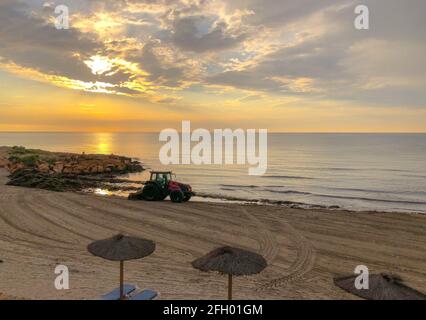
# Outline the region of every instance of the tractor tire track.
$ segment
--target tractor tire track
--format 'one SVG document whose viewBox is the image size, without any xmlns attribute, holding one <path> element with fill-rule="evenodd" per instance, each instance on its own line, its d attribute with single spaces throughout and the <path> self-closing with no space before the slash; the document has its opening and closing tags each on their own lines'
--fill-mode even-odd
<svg viewBox="0 0 426 320">
<path fill-rule="evenodd" d="M 268 263 L 272 263 L 275 259 L 278 254 L 279 249 L 274 238 L 271 233 L 261 221 L 252 214 L 247 211 L 246 208 L 242 208 L 242 212 L 251 220 L 251 222 L 255 224 L 257 230 L 258 240 L 260 247 L 260 251 L 264 257 L 268 262 Z"/>
<path fill-rule="evenodd" d="M 24 195 L 20 197 L 18 202 L 18 206 L 23 210 L 30 212 L 35 216 L 48 224 L 50 224 L 61 230 L 64 230 L 70 234 L 74 235 L 78 238 L 82 238 L 89 241 L 93 241 L 94 239 L 80 232 L 76 231 L 57 222 L 53 219 L 40 212 L 45 210 L 47 206 L 46 205 L 42 206 L 38 206 L 34 204 L 41 203 L 46 203 L 46 201 L 40 201 L 40 199 L 45 200 L 46 197 L 38 196 L 40 197 L 29 197 L 28 195 Z M 34 199 L 36 201 L 30 201 Z M 71 243 L 70 241 L 66 243 Z M 57 240 L 60 241 L 62 240 Z"/>
<path fill-rule="evenodd" d="M 26 225 L 23 223 L 18 223 L 11 217 L 12 216 L 5 211 L 4 211 L 2 215 L 0 215 L 0 220 L 1 220 L 7 225 L 11 228 L 17 231 L 30 236 L 33 237 L 43 239 L 48 241 L 59 242 L 62 244 L 68 245 L 69 243 L 67 242 L 52 238 L 43 234 L 38 233 L 30 228 L 24 227 Z M 18 210 L 8 210 L 11 212 L 21 211 L 21 213 L 23 213 L 22 208 L 21 208 L 17 205 L 16 204 L 20 201 L 12 201 L 10 202 L 13 203 L 12 209 L 13 208 Z M 38 243 L 37 241 L 33 241 L 31 242 Z M 22 216 L 18 217 L 22 220 Z"/>
<path fill-rule="evenodd" d="M 280 219 L 280 224 L 284 227 L 283 231 L 293 240 L 296 245 L 297 255 L 296 259 L 287 270 L 287 274 L 283 276 L 269 281 L 265 284 L 261 286 L 261 289 L 265 289 L 276 288 L 291 282 L 297 281 L 310 271 L 311 271 L 315 263 L 316 256 L 316 252 L 311 242 L 304 237 L 301 233 L 294 228 L 288 223 Z"/>
</svg>

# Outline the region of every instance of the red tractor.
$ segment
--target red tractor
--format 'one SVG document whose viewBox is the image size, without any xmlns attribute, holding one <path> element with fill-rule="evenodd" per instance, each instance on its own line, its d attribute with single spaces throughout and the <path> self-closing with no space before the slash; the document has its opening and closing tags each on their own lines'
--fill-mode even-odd
<svg viewBox="0 0 426 320">
<path fill-rule="evenodd" d="M 130 200 L 136 200 L 159 201 L 163 200 L 169 195 L 172 202 L 179 203 L 189 201 L 194 194 L 190 185 L 180 183 L 173 180 L 175 176 L 172 172 L 168 171 L 152 171 L 151 173 L 150 180 L 145 182 L 145 185 L 142 190 L 128 196 Z"/>
</svg>

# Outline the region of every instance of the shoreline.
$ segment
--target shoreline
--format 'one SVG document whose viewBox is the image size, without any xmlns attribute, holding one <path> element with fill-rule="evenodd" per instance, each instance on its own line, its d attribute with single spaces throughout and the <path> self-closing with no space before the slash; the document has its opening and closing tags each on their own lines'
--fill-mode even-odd
<svg viewBox="0 0 426 320">
<path fill-rule="evenodd" d="M 338 211 L 352 213 L 372 213 L 403 214 L 426 215 L 426 212 L 412 210 L 408 211 L 400 210 L 401 211 L 393 210 L 381 210 L 351 209 L 335 205 L 329 205 L 329 206 L 317 204 L 313 204 L 281 200 L 263 199 L 250 199 L 234 197 L 229 197 L 213 194 L 202 193 L 194 195 L 191 199 L 192 202 L 220 204 L 246 205 L 261 206 L 270 206 L 287 209 L 314 210 L 323 210 Z M 127 199 L 127 193 L 123 192 L 123 196 L 119 193 L 127 190 L 116 190 L 109 192 L 96 192 L 96 190 L 84 190 L 79 193 L 86 194 L 92 194 L 103 197 L 116 197 L 120 199 Z"/>
<path fill-rule="evenodd" d="M 69 192 L 60 193 L 44 190 L 5 186 L 7 179 L 5 170 L 0 170 L 0 260 L 0 292 L 4 295 L 29 299 L 94 299 L 118 286 L 118 264 L 91 256 L 85 248 L 91 241 L 104 238 L 120 232 L 154 240 L 158 246 L 153 255 L 147 258 L 126 263 L 126 282 L 158 291 L 163 299 L 224 299 L 226 278 L 214 273 L 203 273 L 193 269 L 190 262 L 219 245 L 232 245 L 253 250 L 263 255 L 268 260 L 268 267 L 261 273 L 252 277 L 235 278 L 235 299 L 357 299 L 333 285 L 333 277 L 352 274 L 355 267 L 361 264 L 367 265 L 372 273 L 386 272 L 399 275 L 407 285 L 426 293 L 426 256 L 424 249 L 426 242 L 426 216 L 408 213 L 355 212 L 339 210 L 287 208 L 283 207 L 200 202 L 174 204 L 169 201 L 151 203 L 129 201 L 124 199 Z M 55 278 L 54 269 L 58 263 L 68 266 L 70 273 L 70 290 L 57 291 L 52 284 Z"/>
</svg>

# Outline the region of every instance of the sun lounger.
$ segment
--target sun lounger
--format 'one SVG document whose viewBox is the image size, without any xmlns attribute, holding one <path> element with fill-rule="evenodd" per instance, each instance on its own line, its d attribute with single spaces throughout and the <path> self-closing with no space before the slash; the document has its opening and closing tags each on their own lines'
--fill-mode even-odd
<svg viewBox="0 0 426 320">
<path fill-rule="evenodd" d="M 155 299 L 158 295 L 158 293 L 152 290 L 144 290 L 130 297 L 130 300 L 137 300 L 135 301 L 144 300 L 151 300 Z"/>
<path fill-rule="evenodd" d="M 101 296 L 101 300 L 119 300 L 120 298 L 120 288 L 117 288 L 112 291 L 106 294 Z M 124 285 L 123 289 L 124 295 L 128 295 L 137 289 L 136 288 L 134 285 L 124 284 Z"/>
</svg>

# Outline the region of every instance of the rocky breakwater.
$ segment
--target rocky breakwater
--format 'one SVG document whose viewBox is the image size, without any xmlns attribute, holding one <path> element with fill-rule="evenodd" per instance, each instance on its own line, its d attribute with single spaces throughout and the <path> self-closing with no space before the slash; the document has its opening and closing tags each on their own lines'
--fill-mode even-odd
<svg viewBox="0 0 426 320">
<path fill-rule="evenodd" d="M 11 148 L 4 147 L 0 147 L 0 169 L 3 168 L 7 168 L 7 167 L 9 163 L 8 159 L 9 149 Z"/>
<path fill-rule="evenodd" d="M 89 188 L 107 188 L 112 184 L 117 183 L 122 183 L 122 179 L 115 179 L 117 175 L 143 171 L 144 169 L 140 162 L 135 161 L 128 157 L 112 155 L 56 153 L 41 150 L 27 149 L 23 147 L 12 147 L 7 151 L 8 156 L 7 159 L 3 156 L 4 161 L 0 163 L 10 171 L 10 178 L 9 185 L 47 189 L 55 191 L 77 191 Z"/>
</svg>

